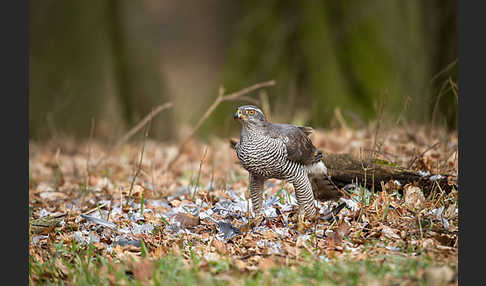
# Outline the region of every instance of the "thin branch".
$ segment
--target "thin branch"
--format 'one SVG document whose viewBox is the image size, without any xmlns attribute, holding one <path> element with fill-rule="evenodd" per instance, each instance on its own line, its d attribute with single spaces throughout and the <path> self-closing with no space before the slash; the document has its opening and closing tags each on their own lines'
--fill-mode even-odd
<svg viewBox="0 0 486 286">
<path fill-rule="evenodd" d="M 239 97 L 239 100 L 242 100 L 247 101 L 255 105 L 260 105 L 261 103 L 261 101 L 257 99 L 247 96 L 246 96 L 242 95 L 244 96 Z"/>
<path fill-rule="evenodd" d="M 169 108 L 173 106 L 173 102 L 168 102 L 166 103 L 158 106 L 153 110 L 128 132 L 117 142 L 113 148 L 115 149 L 119 147 L 124 143 L 126 142 L 135 134 L 140 130 L 148 123 L 152 120 L 152 118 L 164 110 Z"/>
<path fill-rule="evenodd" d="M 109 203 L 106 202 L 100 205 L 97 205 L 97 206 L 83 213 L 84 215 L 88 215 L 93 212 L 104 207 Z"/>
<path fill-rule="evenodd" d="M 198 173 L 194 187 L 193 191 L 192 200 L 194 200 L 197 192 L 197 190 L 199 183 L 202 167 L 203 164 L 207 154 L 207 148 L 208 150 L 207 146 L 204 151 L 203 157 L 202 158 L 200 162 Z"/>
<path fill-rule="evenodd" d="M 85 188 L 82 194 L 81 205 L 82 206 L 84 205 L 86 196 L 89 190 L 89 186 L 91 183 L 90 176 L 91 178 L 90 160 L 91 162 L 92 141 L 95 125 L 95 119 L 93 116 L 91 119 L 91 123 L 89 139 L 88 152 L 86 163 L 86 171 L 85 184 Z"/>
<path fill-rule="evenodd" d="M 363 151 L 368 152 L 370 152 L 383 155 L 390 161 L 393 161 L 389 156 L 396 158 L 400 157 L 399 156 L 391 153 L 379 150 L 374 150 L 370 148 L 363 148 Z"/>
<path fill-rule="evenodd" d="M 144 151 L 145 147 L 146 140 L 148 136 L 149 129 L 151 124 L 149 124 L 146 126 L 145 133 L 142 148 L 139 163 L 136 172 L 133 177 L 130 187 L 128 197 L 129 199 L 131 196 L 132 192 L 135 181 L 141 169 L 143 158 Z M 151 123 L 151 120 L 149 120 L 149 123 Z M 127 202 L 128 204 L 128 200 L 126 200 Z M 150 119 L 152 118 L 151 116 Z"/>
<path fill-rule="evenodd" d="M 273 80 L 265 82 L 261 82 L 236 92 L 224 96 L 224 88 L 221 86 L 219 89 L 218 95 L 216 99 L 206 111 L 196 124 L 191 132 L 183 141 L 182 145 L 179 147 L 178 152 L 174 158 L 170 161 L 164 171 L 164 172 L 170 169 L 173 165 L 179 158 L 186 146 L 190 141 L 190 140 L 201 126 L 214 111 L 222 102 L 235 100 L 240 99 L 246 94 L 258 89 L 275 85 L 277 83 Z"/>
<path fill-rule="evenodd" d="M 429 151 L 436 148 L 436 147 L 441 143 L 437 142 L 436 143 L 430 146 L 425 150 L 418 156 L 414 156 L 413 160 L 408 164 L 407 169 L 410 169 L 413 165 L 417 159 L 423 156 Z"/>
<path fill-rule="evenodd" d="M 270 105 L 267 93 L 263 90 L 262 89 L 259 93 L 259 98 L 261 106 L 262 109 L 268 120 L 268 121 L 272 121 L 272 116 L 271 112 Z"/>
<path fill-rule="evenodd" d="M 164 110 L 173 107 L 173 103 L 172 102 L 169 102 L 159 105 L 154 109 L 147 115 L 138 123 L 123 136 L 108 152 L 97 161 L 94 165 L 97 166 L 108 156 L 115 150 L 125 143 L 126 142 L 131 138 L 138 132 L 157 115 L 163 111 Z"/>
<path fill-rule="evenodd" d="M 378 108 L 378 114 L 373 142 L 372 150 L 377 150 L 376 148 L 378 139 L 378 135 L 380 130 L 381 124 L 381 119 L 382 121 L 385 106 L 385 102 L 386 98 L 388 95 L 388 91 L 387 89 L 382 93 L 382 97 L 381 95 L 380 100 Z M 376 153 L 373 153 L 373 158 L 375 158 Z"/>
<path fill-rule="evenodd" d="M 444 69 L 439 72 L 434 76 L 433 77 L 430 81 L 430 83 L 434 82 L 435 80 L 452 68 L 458 63 L 458 58 L 456 58 L 456 59 L 447 65 Z"/>
<path fill-rule="evenodd" d="M 93 116 L 91 119 L 91 125 L 89 139 L 88 155 L 87 159 L 86 170 L 87 174 L 86 181 L 86 187 L 87 189 L 90 184 L 90 179 L 91 173 L 90 166 L 92 147 L 92 140 L 94 132 L 95 124 L 95 119 Z"/>
<path fill-rule="evenodd" d="M 456 103 L 458 103 L 458 87 L 456 83 L 455 84 L 450 76 L 449 78 L 449 82 L 451 86 L 452 91 L 456 98 Z"/>
</svg>

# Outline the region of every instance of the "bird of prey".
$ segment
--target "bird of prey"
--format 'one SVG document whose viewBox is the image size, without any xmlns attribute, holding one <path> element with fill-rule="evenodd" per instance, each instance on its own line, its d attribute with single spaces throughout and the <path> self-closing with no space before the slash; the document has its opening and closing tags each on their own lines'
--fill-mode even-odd
<svg viewBox="0 0 486 286">
<path fill-rule="evenodd" d="M 313 128 L 284 124 L 275 124 L 268 121 L 261 109 L 252 105 L 246 105 L 239 107 L 233 117 L 242 123 L 240 138 L 234 147 L 241 164 L 249 173 L 249 188 L 255 217 L 261 213 L 263 196 L 263 187 L 266 179 L 273 178 L 290 181 L 294 188 L 299 208 L 299 214 L 311 219 L 316 218 L 316 208 L 314 202 L 314 194 L 318 194 L 317 199 L 324 200 L 335 200 L 341 197 L 341 192 L 332 182 L 327 175 L 327 169 L 321 159 L 323 155 L 321 151 L 317 150 L 308 136 Z"/>
</svg>

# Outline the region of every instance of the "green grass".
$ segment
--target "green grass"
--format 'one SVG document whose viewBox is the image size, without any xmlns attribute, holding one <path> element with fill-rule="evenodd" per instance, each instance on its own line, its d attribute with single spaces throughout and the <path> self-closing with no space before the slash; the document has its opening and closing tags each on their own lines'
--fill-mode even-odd
<svg viewBox="0 0 486 286">
<path fill-rule="evenodd" d="M 304 262 L 294 267 L 279 266 L 265 271 L 251 271 L 241 272 L 227 259 L 202 265 L 203 259 L 192 254 L 192 266 L 188 266 L 181 258 L 168 255 L 154 261 L 151 278 L 154 285 L 231 285 L 235 284 L 242 285 L 298 285 L 365 285 L 373 281 L 389 284 L 406 280 L 412 281 L 417 285 L 425 285 L 422 273 L 425 268 L 434 264 L 433 260 L 426 256 L 414 257 L 408 257 L 389 254 L 359 261 L 348 258 L 340 259 L 332 259 L 328 262 L 312 260 L 310 255 L 303 255 Z M 37 277 L 35 284 L 46 285 L 59 285 L 61 280 L 71 281 L 76 285 L 110 285 L 110 280 L 118 284 L 123 282 L 129 285 L 143 285 L 142 281 L 136 280 L 128 262 L 115 261 L 111 262 L 108 257 L 94 254 L 94 246 L 82 247 L 54 244 L 55 250 L 52 254 L 50 259 L 41 264 L 32 257 L 29 258 L 29 274 L 30 278 Z M 60 269 L 59 265 L 64 265 L 64 271 Z"/>
</svg>

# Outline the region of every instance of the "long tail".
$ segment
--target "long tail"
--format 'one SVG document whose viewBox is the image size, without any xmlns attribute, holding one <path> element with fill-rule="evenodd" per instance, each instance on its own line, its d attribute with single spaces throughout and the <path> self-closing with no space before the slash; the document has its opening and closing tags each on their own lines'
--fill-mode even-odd
<svg viewBox="0 0 486 286">
<path fill-rule="evenodd" d="M 315 199 L 322 201 L 337 200 L 344 195 L 335 184 L 331 180 L 327 175 L 322 173 L 320 174 L 314 174 L 310 173 L 309 176 L 311 183 Z"/>
</svg>

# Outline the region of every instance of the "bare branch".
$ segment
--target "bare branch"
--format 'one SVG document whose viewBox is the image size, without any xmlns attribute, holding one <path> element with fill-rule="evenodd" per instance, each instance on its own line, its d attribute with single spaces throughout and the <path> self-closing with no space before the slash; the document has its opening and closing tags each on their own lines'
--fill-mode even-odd
<svg viewBox="0 0 486 286">
<path fill-rule="evenodd" d="M 192 200 L 194 200 L 197 193 L 197 190 L 199 183 L 202 167 L 203 164 L 207 154 L 207 151 L 208 147 L 206 147 L 204 151 L 203 157 L 202 158 L 200 162 L 198 174 L 194 185 L 193 191 Z"/>
<path fill-rule="evenodd" d="M 129 191 L 128 198 L 130 198 L 132 193 L 133 187 L 136 179 L 141 169 L 144 151 L 145 147 L 146 139 L 148 137 L 148 133 L 150 126 L 150 124 L 146 126 L 146 128 L 143 143 L 141 152 L 140 159 L 138 166 L 131 183 Z M 151 123 L 152 116 L 151 118 L 150 116 L 149 123 Z M 127 202 L 128 204 L 128 199 Z"/>
<path fill-rule="evenodd" d="M 259 83 L 244 89 L 237 92 L 232 93 L 228 95 L 224 96 L 224 100 L 234 100 L 243 95 L 249 93 L 253 91 L 261 88 L 266 87 L 272 86 L 276 84 L 276 81 L 272 80 L 270 81 Z"/>
<path fill-rule="evenodd" d="M 128 141 L 129 139 L 146 125 L 154 117 L 164 110 L 173 106 L 173 102 L 168 102 L 166 103 L 158 106 L 153 110 L 128 132 L 117 142 L 113 148 L 115 149 L 119 147 L 124 143 Z"/>
<path fill-rule="evenodd" d="M 436 142 L 436 143 L 430 146 L 426 149 L 418 156 L 414 156 L 412 160 L 413 161 L 410 161 L 407 167 L 407 169 L 410 169 L 413 165 L 417 159 L 423 157 L 425 154 L 426 153 L 431 150 L 434 149 L 439 146 L 439 142 Z"/>
<path fill-rule="evenodd" d="M 129 131 L 115 144 L 113 148 L 112 148 L 95 163 L 95 167 L 99 165 L 99 163 L 100 163 L 115 150 L 130 139 L 132 137 L 140 130 L 157 115 L 164 110 L 173 107 L 173 103 L 171 102 L 167 102 L 167 103 L 159 105 L 154 109 L 138 123 Z"/>
<path fill-rule="evenodd" d="M 220 87 L 218 95 L 216 99 L 206 111 L 196 124 L 190 134 L 184 139 L 182 144 L 179 148 L 177 155 L 170 161 L 164 171 L 164 172 L 171 168 L 176 161 L 177 161 L 192 137 L 194 136 L 197 131 L 201 126 L 214 111 L 220 103 L 226 101 L 230 101 L 240 99 L 246 94 L 258 89 L 265 87 L 272 86 L 277 83 L 273 80 L 265 82 L 261 82 L 236 92 L 224 96 L 224 88 Z"/>
</svg>

